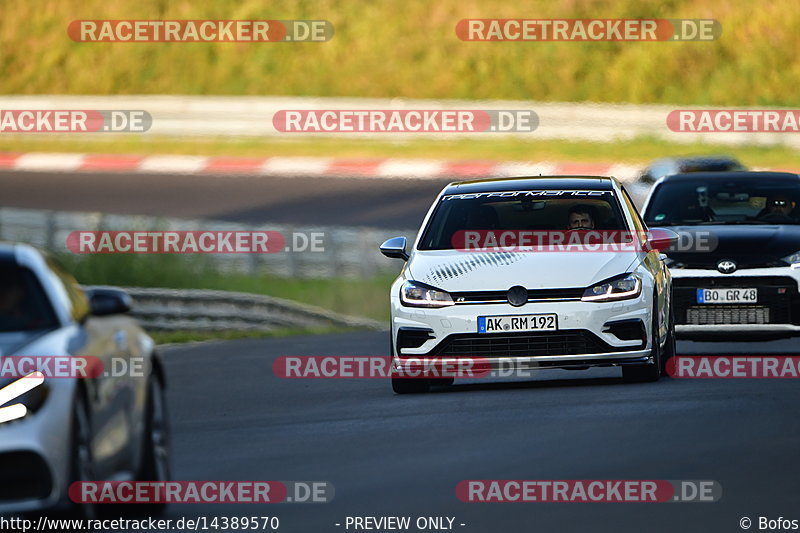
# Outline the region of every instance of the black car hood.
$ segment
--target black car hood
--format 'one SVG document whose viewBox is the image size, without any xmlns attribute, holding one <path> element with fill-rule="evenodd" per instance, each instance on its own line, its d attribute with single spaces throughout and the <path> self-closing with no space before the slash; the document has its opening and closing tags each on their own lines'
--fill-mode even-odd
<svg viewBox="0 0 800 533">
<path fill-rule="evenodd" d="M 715 268 L 718 262 L 725 259 L 735 261 L 738 268 L 746 268 L 787 266 L 783 258 L 800 250 L 800 225 L 744 224 L 740 225 L 709 225 L 672 227 L 681 237 L 679 244 L 666 252 L 669 258 L 687 268 Z M 707 246 L 702 246 L 702 238 L 706 238 Z"/>
</svg>

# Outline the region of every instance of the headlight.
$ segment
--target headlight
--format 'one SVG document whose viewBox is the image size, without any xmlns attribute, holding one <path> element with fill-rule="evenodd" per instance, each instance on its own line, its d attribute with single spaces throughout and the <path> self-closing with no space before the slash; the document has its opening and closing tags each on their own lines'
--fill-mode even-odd
<svg viewBox="0 0 800 533">
<path fill-rule="evenodd" d="M 453 300 L 448 293 L 423 284 L 411 281 L 405 281 L 401 287 L 400 296 L 403 305 L 415 307 L 426 307 L 433 308 L 449 306 L 454 304 Z"/>
<path fill-rule="evenodd" d="M 47 395 L 47 389 L 44 385 L 43 375 L 38 371 L 27 376 L 14 380 L 9 383 L 0 385 L 0 423 L 6 422 L 25 417 L 29 412 L 33 412 L 40 407 Z M 1 407 L 6 404 L 12 405 Z"/>
<path fill-rule="evenodd" d="M 782 258 L 782 260 L 789 264 L 791 268 L 795 269 L 800 268 L 800 251 L 794 253 Z"/>
<path fill-rule="evenodd" d="M 582 297 L 582 301 L 606 301 L 627 299 L 637 297 L 641 292 L 641 279 L 637 276 L 633 274 L 627 274 L 586 289 Z"/>
</svg>

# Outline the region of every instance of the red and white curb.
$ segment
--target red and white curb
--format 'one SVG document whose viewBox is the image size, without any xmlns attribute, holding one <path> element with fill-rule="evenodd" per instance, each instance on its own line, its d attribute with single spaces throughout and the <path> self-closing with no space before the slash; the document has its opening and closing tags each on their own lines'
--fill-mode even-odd
<svg viewBox="0 0 800 533">
<path fill-rule="evenodd" d="M 311 157 L 275 157 L 263 158 L 184 156 L 140 156 L 64 153 L 36 153 L 0 153 L 0 169 L 46 172 L 125 172 L 167 174 L 231 174 L 277 176 L 404 178 L 410 179 L 463 178 L 509 176 L 565 175 L 590 175 L 613 176 L 625 181 L 634 180 L 642 169 L 638 166 L 625 164 L 515 161 L 511 162 L 487 161 L 459 161 L 416 159 L 366 159 Z"/>
</svg>

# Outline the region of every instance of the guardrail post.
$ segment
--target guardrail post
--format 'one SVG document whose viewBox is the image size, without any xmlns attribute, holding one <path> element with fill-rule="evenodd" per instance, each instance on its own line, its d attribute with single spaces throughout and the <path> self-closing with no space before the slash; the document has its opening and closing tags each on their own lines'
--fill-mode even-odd
<svg viewBox="0 0 800 533">
<path fill-rule="evenodd" d="M 287 226 L 284 231 L 285 245 L 288 251 L 280 252 L 285 254 L 289 275 L 289 277 L 297 277 L 298 273 L 298 268 L 297 259 L 293 250 L 293 242 L 294 226 Z"/>
</svg>

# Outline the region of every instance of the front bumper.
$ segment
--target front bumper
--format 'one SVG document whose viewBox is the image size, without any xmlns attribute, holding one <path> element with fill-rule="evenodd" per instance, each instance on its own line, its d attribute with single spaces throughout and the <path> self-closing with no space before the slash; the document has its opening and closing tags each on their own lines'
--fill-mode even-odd
<svg viewBox="0 0 800 533">
<path fill-rule="evenodd" d="M 0 495 L 0 514 L 5 514 L 38 511 L 55 507 L 64 502 L 69 471 L 69 453 L 71 438 L 71 409 L 74 384 L 72 379 L 51 379 L 46 382 L 49 388 L 47 400 L 38 410 L 22 419 L 0 424 L 0 465 L 21 456 L 32 469 L 24 487 L 18 486 Z M 0 472 L 0 483 L 15 479 L 17 474 L 13 469 Z"/>
<path fill-rule="evenodd" d="M 440 308 L 419 308 L 403 306 L 397 296 L 392 296 L 392 323 L 393 357 L 396 368 L 404 368 L 409 360 L 424 358 L 478 358 L 490 362 L 493 368 L 507 368 L 510 364 L 517 368 L 564 368 L 651 363 L 652 315 L 653 304 L 651 291 L 644 290 L 638 298 L 614 302 L 585 302 L 579 301 L 530 302 L 520 307 L 514 307 L 507 303 L 463 304 Z M 557 315 L 558 331 L 547 332 L 503 333 L 478 334 L 478 316 L 526 315 L 552 312 Z M 619 333 L 618 324 L 630 325 L 626 338 L 621 338 L 613 333 Z M 417 340 L 409 343 L 409 336 Z M 632 329 L 639 333 L 631 334 Z"/>
<path fill-rule="evenodd" d="M 708 333 L 780 333 L 791 334 L 800 333 L 800 270 L 789 267 L 773 267 L 769 268 L 743 269 L 731 274 L 722 274 L 715 270 L 687 269 L 672 269 L 676 333 L 683 336 Z M 758 288 L 758 300 L 751 304 L 702 304 L 697 301 L 697 288 Z"/>
</svg>

